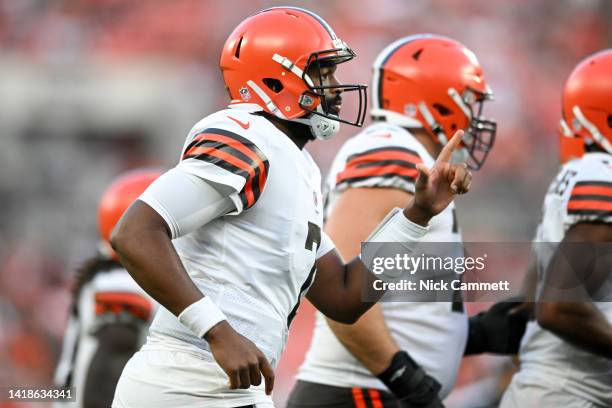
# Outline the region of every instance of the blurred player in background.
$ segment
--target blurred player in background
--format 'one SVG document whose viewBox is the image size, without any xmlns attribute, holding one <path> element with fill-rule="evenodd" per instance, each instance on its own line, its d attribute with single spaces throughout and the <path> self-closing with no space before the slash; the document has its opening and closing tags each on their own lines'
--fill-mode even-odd
<svg viewBox="0 0 612 408">
<path fill-rule="evenodd" d="M 345 265 L 328 236 L 321 230 L 323 219 L 319 169 L 303 147 L 308 141 L 333 137 L 342 122 L 360 126 L 365 115 L 365 85 L 341 85 L 336 76 L 336 67 L 356 56 L 323 19 L 307 10 L 282 6 L 258 12 L 245 19 L 229 37 L 222 51 L 220 65 L 231 102 L 228 108 L 209 115 L 196 124 L 187 137 L 178 165 L 155 181 L 122 218 L 110 241 L 136 282 L 164 306 L 157 313 L 147 342 L 127 364 L 118 383 L 113 407 L 209 407 L 272 406 L 273 372 L 287 340 L 288 328 L 304 295 L 329 318 L 352 323 L 373 304 L 361 302 L 362 294 L 375 279 L 358 257 Z M 462 132 L 456 133 L 431 169 L 421 164 L 413 200 L 403 210 L 395 209 L 371 238 L 380 242 L 401 242 L 408 252 L 426 235 L 429 220 L 451 203 L 455 195 L 466 192 L 472 177 L 466 166 L 450 164 L 449 159 L 461 140 Z M 359 96 L 354 120 L 339 115 L 343 100 L 348 94 Z"/>
<path fill-rule="evenodd" d="M 542 218 L 535 241 L 538 266 L 538 295 L 535 311 L 536 321 L 530 322 L 520 351 L 520 370 L 513 378 L 501 404 L 502 408 L 536 407 L 612 407 L 612 299 L 608 285 L 612 268 L 609 259 L 597 254 L 597 247 L 585 243 L 599 244 L 612 242 L 612 48 L 590 56 L 581 62 L 570 75 L 563 90 L 561 160 L 565 163 L 550 186 L 544 201 Z M 570 276 L 586 289 L 587 298 L 580 301 L 551 296 L 552 289 L 560 286 Z M 546 243 L 558 243 L 550 251 L 546 251 Z M 608 301 L 592 302 L 593 297 Z M 593 278 L 599 282 L 593 286 Z"/>
<path fill-rule="evenodd" d="M 98 254 L 93 258 L 85 262 L 79 270 L 74 288 L 72 303 L 61 355 L 55 376 L 56 387 L 74 388 L 75 402 L 58 404 L 58 407 L 107 407 L 111 404 L 117 382 L 125 363 L 143 344 L 155 307 L 155 302 L 138 286 L 119 262 L 109 243 L 110 233 L 124 212 L 161 173 L 155 170 L 144 169 L 131 171 L 120 176 L 104 192 L 98 208 L 98 224 L 101 242 Z"/>
<path fill-rule="evenodd" d="M 342 256 L 349 259 L 359 254 L 361 244 L 391 208 L 405 206 L 415 192 L 416 167 L 420 162 L 430 167 L 455 130 L 464 129 L 466 133 L 457 159 L 476 170 L 482 166 L 494 143 L 497 123 L 482 116 L 483 105 L 493 97 L 475 55 L 463 45 L 449 38 L 426 34 L 406 37 L 391 44 L 380 53 L 374 64 L 371 113 L 374 123 L 344 144 L 336 157 L 327 180 L 326 230 L 337 245 Z M 471 319 L 468 337 L 468 321 L 460 296 L 453 302 L 410 303 L 404 302 L 384 302 L 373 307 L 354 326 L 331 321 L 318 312 L 313 340 L 289 402 L 289 407 L 441 407 L 441 401 L 451 390 L 463 355 L 484 352 L 516 352 L 526 322 L 526 318 L 509 314 L 515 303 L 502 303 Z M 425 242 L 462 242 L 453 202 L 444 211 L 432 219 Z"/>
</svg>

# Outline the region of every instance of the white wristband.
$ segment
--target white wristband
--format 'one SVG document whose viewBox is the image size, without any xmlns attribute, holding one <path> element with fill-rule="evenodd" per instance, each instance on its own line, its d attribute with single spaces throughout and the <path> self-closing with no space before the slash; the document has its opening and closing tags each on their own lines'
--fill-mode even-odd
<svg viewBox="0 0 612 408">
<path fill-rule="evenodd" d="M 394 208 L 383 220 L 371 234 L 365 242 L 394 243 L 399 244 L 407 254 L 412 254 L 417 246 L 428 231 L 429 227 L 425 227 L 415 223 L 406 218 L 400 208 Z M 382 275 L 382 278 L 396 278 L 400 276 L 393 276 L 390 271 L 386 270 Z"/>
<path fill-rule="evenodd" d="M 223 313 L 212 301 L 207 295 L 198 301 L 190 305 L 181 312 L 178 317 L 179 321 L 199 337 L 201 338 L 214 326 L 218 323 L 226 319 L 226 317 Z"/>
<path fill-rule="evenodd" d="M 402 210 L 396 207 L 390 212 L 370 235 L 367 240 L 369 242 L 385 242 L 410 243 L 419 242 L 422 238 L 429 230 L 429 226 L 424 227 L 411 221 L 405 217 Z"/>
</svg>

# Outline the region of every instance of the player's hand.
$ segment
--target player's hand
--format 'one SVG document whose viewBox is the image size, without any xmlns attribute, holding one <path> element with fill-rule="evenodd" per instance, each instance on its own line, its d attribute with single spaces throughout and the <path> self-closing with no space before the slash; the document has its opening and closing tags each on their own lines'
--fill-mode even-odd
<svg viewBox="0 0 612 408">
<path fill-rule="evenodd" d="M 398 399 L 401 407 L 410 408 L 445 408 L 439 396 L 441 385 L 436 379 L 426 373 L 410 356 L 406 351 L 398 351 L 393 357 L 390 366 L 384 371 L 378 377 Z"/>
<path fill-rule="evenodd" d="M 204 337 L 209 344 L 214 358 L 229 377 L 230 383 L 229 389 L 248 389 L 251 385 L 260 386 L 263 374 L 265 382 L 265 391 L 267 395 L 271 394 L 274 383 L 274 373 L 265 356 L 256 346 L 253 342 L 241 335 L 232 328 L 227 321 L 222 321 L 207 332 Z"/>
<path fill-rule="evenodd" d="M 441 386 L 434 378 L 426 374 L 425 377 L 421 382 L 420 387 L 415 390 L 412 394 L 400 399 L 400 407 L 405 408 L 444 408 L 444 405 L 438 394 Z"/>
<path fill-rule="evenodd" d="M 472 179 L 472 175 L 465 163 L 455 164 L 450 163 L 452 154 L 460 143 L 464 134 L 464 130 L 458 130 L 441 151 L 431 169 L 421 163 L 416 165 L 419 172 L 415 185 L 415 193 L 413 198 L 404 210 L 404 215 L 412 221 L 426 226 L 430 219 L 444 210 L 452 201 L 457 194 L 463 194 L 469 191 Z"/>
<path fill-rule="evenodd" d="M 489 353 L 510 355 L 518 353 L 520 345 L 529 317 L 529 310 L 525 307 L 524 298 L 520 297 L 515 297 L 494 304 L 491 308 L 474 316 L 470 317 L 469 322 L 469 334 L 464 355 L 468 355 L 484 353 Z"/>
</svg>

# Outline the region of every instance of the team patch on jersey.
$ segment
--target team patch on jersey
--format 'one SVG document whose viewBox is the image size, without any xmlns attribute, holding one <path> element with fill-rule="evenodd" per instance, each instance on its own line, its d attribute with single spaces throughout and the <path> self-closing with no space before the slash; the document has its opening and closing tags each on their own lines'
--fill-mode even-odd
<svg viewBox="0 0 612 408">
<path fill-rule="evenodd" d="M 152 312 L 152 306 L 150 301 L 144 297 L 135 293 L 125 292 L 99 292 L 95 294 L 95 309 L 96 315 L 108 313 L 118 314 L 122 312 L 127 312 L 145 321 L 148 321 Z"/>
<path fill-rule="evenodd" d="M 186 148 L 182 156 L 182 160 L 190 159 L 201 160 L 215 165 L 235 174 L 242 176 L 245 180 L 245 184 L 239 195 L 245 210 L 255 204 L 264 188 L 269 168 L 269 163 L 266 157 L 253 142 L 235 133 L 223 129 L 209 128 L 197 134 L 193 140 Z"/>
<path fill-rule="evenodd" d="M 423 161 L 417 152 L 406 148 L 398 147 L 383 147 L 369 150 L 349 156 L 346 163 L 344 170 L 338 173 L 336 177 L 336 186 L 340 188 L 349 186 L 358 187 L 389 187 L 400 188 L 410 192 L 414 191 L 414 185 L 418 172 L 415 165 Z"/>
</svg>

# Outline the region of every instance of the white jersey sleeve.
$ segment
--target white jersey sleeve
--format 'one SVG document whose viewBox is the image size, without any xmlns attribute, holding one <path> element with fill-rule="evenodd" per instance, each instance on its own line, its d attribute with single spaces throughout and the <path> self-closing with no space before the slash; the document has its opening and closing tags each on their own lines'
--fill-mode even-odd
<svg viewBox="0 0 612 408">
<path fill-rule="evenodd" d="M 343 147 L 337 157 L 332 168 L 333 178 L 328 180 L 328 188 L 339 192 L 350 187 L 364 187 L 395 188 L 414 194 L 414 185 L 418 172 L 416 168 L 416 164 L 423 162 L 423 148 L 410 133 L 399 127 L 386 124 L 378 124 L 370 127 L 357 136 L 349 140 Z"/>
<path fill-rule="evenodd" d="M 178 167 L 188 173 L 213 183 L 228 186 L 232 191 L 230 197 L 236 206 L 236 211 L 230 214 L 238 214 L 254 205 L 259 198 L 265 186 L 269 168 L 268 158 L 263 152 L 265 141 L 258 137 L 257 133 L 249 129 L 252 118 L 251 113 L 237 110 L 229 115 L 224 111 L 208 116 L 196 124 L 189 133 L 182 152 Z"/>
<path fill-rule="evenodd" d="M 235 207 L 228 194 L 215 186 L 210 182 L 186 172 L 180 166 L 168 171 L 153 182 L 139 198 L 155 210 L 165 221 L 170 231 L 172 240 L 191 232 L 213 220 L 232 211 Z"/>
<path fill-rule="evenodd" d="M 578 160 L 572 160 L 563 166 L 550 186 L 545 197 L 542 210 L 542 220 L 538 232 L 537 241 L 544 242 L 561 242 L 567 230 L 577 223 L 586 222 L 601 222 L 608 223 L 612 222 L 612 178 L 611 155 L 599 153 L 588 153 Z"/>
</svg>

